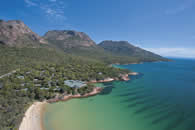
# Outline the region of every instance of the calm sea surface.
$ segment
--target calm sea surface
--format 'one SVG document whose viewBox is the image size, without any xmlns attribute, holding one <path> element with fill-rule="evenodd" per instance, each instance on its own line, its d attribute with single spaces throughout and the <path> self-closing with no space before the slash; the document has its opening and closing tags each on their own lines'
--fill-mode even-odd
<svg viewBox="0 0 195 130">
<path fill-rule="evenodd" d="M 131 76 L 132 80 L 127 82 L 115 81 L 111 83 L 97 84 L 101 86 L 103 85 L 107 87 L 102 93 L 96 96 L 83 99 L 74 99 L 66 102 L 62 102 L 48 105 L 44 116 L 44 125 L 47 130 L 195 130 L 195 60 L 187 59 L 174 59 L 174 62 L 162 62 L 127 65 L 121 65 L 116 67 L 126 68 L 136 72 L 140 72 L 140 76 Z"/>
</svg>

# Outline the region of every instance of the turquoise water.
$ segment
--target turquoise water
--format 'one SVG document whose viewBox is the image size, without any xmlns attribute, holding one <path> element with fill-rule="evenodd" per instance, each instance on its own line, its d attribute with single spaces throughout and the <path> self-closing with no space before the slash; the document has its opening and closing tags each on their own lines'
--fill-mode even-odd
<svg viewBox="0 0 195 130">
<path fill-rule="evenodd" d="M 74 99 L 67 102 L 62 102 L 49 105 L 46 108 L 46 112 L 44 118 L 44 123 L 46 130 L 195 130 L 195 60 L 187 59 L 174 59 L 174 62 L 162 62 L 126 65 L 117 66 L 120 67 L 130 69 L 136 72 L 140 72 L 140 76 L 131 76 L 132 80 L 127 82 L 115 81 L 111 83 L 99 84 L 108 87 L 100 94 L 93 97 L 82 99 Z"/>
</svg>

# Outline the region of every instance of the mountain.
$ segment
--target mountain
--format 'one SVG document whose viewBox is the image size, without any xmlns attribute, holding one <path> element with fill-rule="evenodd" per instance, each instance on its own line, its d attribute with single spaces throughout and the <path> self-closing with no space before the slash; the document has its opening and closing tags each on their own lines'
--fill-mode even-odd
<svg viewBox="0 0 195 130">
<path fill-rule="evenodd" d="M 57 58 L 57 52 L 59 52 L 62 57 L 69 55 L 91 60 L 96 61 L 100 61 L 109 64 L 118 63 L 123 64 L 148 61 L 167 61 L 167 59 L 155 54 L 132 45 L 127 42 L 123 41 L 115 42 L 117 41 L 104 41 L 97 45 L 88 35 L 83 32 L 80 32 L 72 30 L 53 30 L 49 31 L 42 37 L 35 33 L 27 26 L 23 22 L 18 20 L 14 20 L 6 21 L 0 20 L 0 49 L 8 50 L 7 54 L 9 54 L 13 56 L 18 54 L 20 51 L 19 55 L 28 57 L 28 61 L 31 57 L 31 55 L 36 55 L 36 56 L 37 60 L 41 59 L 42 54 L 47 58 L 50 54 Z M 34 54 L 37 52 L 33 48 L 38 48 L 42 49 L 41 53 Z M 11 50 L 5 47 L 17 47 Z M 21 50 L 17 50 L 18 46 Z M 27 53 L 32 51 L 32 54 Z M 20 64 L 24 63 L 23 60 Z M 39 57 L 37 54 L 41 54 Z M 49 59 L 44 59 L 47 61 Z M 20 56 L 16 57 L 19 58 Z M 1 47 L 4 46 L 4 48 Z M 14 59 L 14 57 L 11 58 Z M 27 51 L 24 50 L 29 50 Z"/>
<path fill-rule="evenodd" d="M 123 64 L 136 62 L 153 61 L 158 61 L 165 60 L 164 58 L 160 56 L 137 47 L 135 47 L 127 42 L 123 41 L 118 42 L 110 41 L 104 41 L 98 45 L 86 34 L 82 32 L 79 32 L 71 30 L 54 30 L 46 33 L 43 37 L 46 40 L 53 46 L 58 48 L 59 49 L 64 51 L 65 53 L 77 56 L 87 57 L 88 58 L 97 60 L 102 61 L 109 64 L 114 63 L 121 63 Z"/>
<path fill-rule="evenodd" d="M 48 31 L 44 36 L 43 38 L 45 39 L 57 47 L 61 48 L 62 49 L 69 49 L 77 47 L 95 47 L 96 45 L 94 41 L 86 34 L 83 32 L 79 32 L 71 30 L 51 30 L 53 31 Z"/>
<path fill-rule="evenodd" d="M 72 55 L 86 57 L 92 59 L 98 60 L 104 62 L 108 64 L 117 63 L 125 64 L 129 63 L 140 62 L 162 61 L 167 61 L 167 59 L 153 53 L 140 48 L 136 47 L 132 45 L 126 41 L 104 41 L 97 45 L 88 35 L 82 32 L 79 32 L 71 30 L 54 30 L 46 33 L 43 37 L 46 40 L 53 46 L 59 48 L 57 49 L 63 50 L 66 54 L 70 54 Z"/>
<path fill-rule="evenodd" d="M 164 58 L 159 55 L 153 53 L 145 50 L 138 47 L 134 46 L 128 42 L 126 41 L 117 41 L 108 40 L 104 41 L 97 45 L 103 48 L 107 51 L 111 52 L 111 53 L 120 55 L 121 56 L 135 57 L 136 58 L 141 62 L 147 61 L 145 62 L 156 61 L 168 61 L 168 59 Z"/>
<path fill-rule="evenodd" d="M 17 20 L 13 20 L 7 21 L 0 20 L 0 44 L 5 45 L 12 46 L 35 45 L 48 43 L 45 40 L 35 33 L 21 21 Z"/>
<path fill-rule="evenodd" d="M 42 37 L 35 33 L 27 26 L 21 21 L 17 20 L 6 21 L 0 20 L 0 57 L 1 55 L 0 62 L 0 75 L 3 74 L 7 73 L 17 68 L 22 67 L 23 67 L 35 64 L 61 64 L 77 62 L 82 63 L 80 62 L 87 63 L 95 63 L 100 62 L 93 59 L 89 59 L 84 57 L 70 55 L 66 53 L 62 50 L 50 43 Z M 75 37 L 79 37 L 89 42 L 82 42 L 83 46 L 87 46 L 94 45 L 94 42 L 90 41 L 89 37 L 86 36 L 86 34 L 82 33 L 67 32 L 68 36 L 74 35 Z M 71 41 L 74 41 L 76 45 L 78 43 L 77 42 L 73 40 Z M 48 33 L 48 35 L 50 34 L 52 33 Z M 56 35 L 51 35 L 54 36 Z"/>
<path fill-rule="evenodd" d="M 100 61 L 106 62 L 107 63 L 111 63 L 111 61 L 108 62 L 108 59 L 111 60 L 113 56 L 109 53 L 111 52 L 107 52 L 102 48 L 96 45 L 96 44 L 88 35 L 83 32 L 80 32 L 72 30 L 51 30 L 53 31 L 49 31 L 42 37 L 49 42 L 51 46 L 58 48 L 59 50 L 63 50 L 65 53 L 66 54 L 70 54 L 76 56 L 81 56 L 85 58 L 94 59 Z"/>
</svg>

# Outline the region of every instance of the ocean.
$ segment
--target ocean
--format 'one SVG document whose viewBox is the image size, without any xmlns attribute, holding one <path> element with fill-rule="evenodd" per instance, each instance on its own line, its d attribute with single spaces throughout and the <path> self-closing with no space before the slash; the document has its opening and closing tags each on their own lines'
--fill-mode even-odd
<svg viewBox="0 0 195 130">
<path fill-rule="evenodd" d="M 44 125 L 47 130 L 195 130 L 195 60 L 191 59 L 173 59 L 173 62 L 160 62 L 125 65 L 118 65 L 115 67 L 126 68 L 141 74 L 137 76 L 131 76 L 131 81 L 116 81 L 97 85 L 106 87 L 102 93 L 96 96 L 83 99 L 73 99 L 66 102 L 60 102 L 47 105 L 44 116 Z"/>
</svg>

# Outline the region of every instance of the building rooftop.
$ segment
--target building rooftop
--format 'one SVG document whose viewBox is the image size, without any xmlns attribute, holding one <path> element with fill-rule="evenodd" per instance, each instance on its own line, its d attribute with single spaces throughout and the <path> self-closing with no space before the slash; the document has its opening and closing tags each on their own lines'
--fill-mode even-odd
<svg viewBox="0 0 195 130">
<path fill-rule="evenodd" d="M 83 87 L 87 85 L 85 82 L 77 80 L 67 80 L 63 82 L 65 83 L 64 84 L 72 88 L 79 88 Z"/>
<path fill-rule="evenodd" d="M 17 76 L 17 78 L 22 79 L 24 79 L 24 76 Z"/>
</svg>

